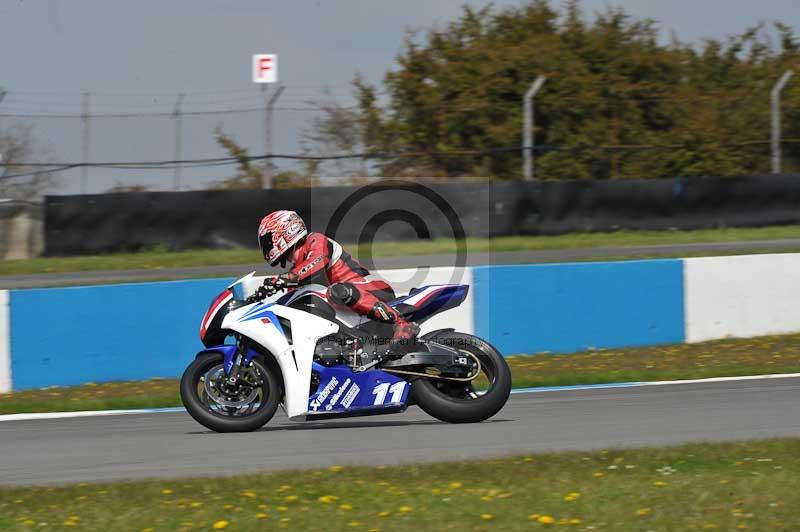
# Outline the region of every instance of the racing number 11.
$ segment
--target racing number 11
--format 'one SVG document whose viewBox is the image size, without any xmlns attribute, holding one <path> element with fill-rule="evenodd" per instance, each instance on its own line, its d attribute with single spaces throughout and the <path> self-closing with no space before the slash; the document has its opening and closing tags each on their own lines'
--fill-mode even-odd
<svg viewBox="0 0 800 532">
<path fill-rule="evenodd" d="M 401 400 L 403 392 L 407 383 L 404 381 L 399 381 L 394 384 L 384 383 L 377 385 L 373 390 L 372 394 L 376 396 L 373 405 L 383 405 L 388 392 L 392 393 L 390 403 L 399 403 Z"/>
</svg>

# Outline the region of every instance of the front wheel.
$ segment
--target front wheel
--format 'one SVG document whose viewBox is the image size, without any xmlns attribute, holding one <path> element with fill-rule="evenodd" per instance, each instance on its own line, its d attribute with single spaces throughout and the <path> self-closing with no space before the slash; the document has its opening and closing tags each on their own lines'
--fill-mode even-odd
<svg viewBox="0 0 800 532">
<path fill-rule="evenodd" d="M 481 422 L 495 415 L 505 404 L 509 397 L 512 383 L 510 370 L 504 358 L 494 347 L 480 338 L 467 334 L 448 331 L 431 333 L 422 339 L 431 341 L 464 351 L 476 357 L 480 362 L 482 374 L 475 381 L 461 382 L 431 379 L 419 379 L 414 381 L 411 388 L 415 402 L 428 414 L 443 421 L 453 423 L 466 423 Z"/>
<path fill-rule="evenodd" d="M 198 356 L 186 369 L 181 379 L 180 390 L 181 399 L 189 414 L 202 425 L 216 432 L 242 432 L 256 430 L 268 422 L 276 412 L 280 399 L 280 385 L 274 374 L 258 359 L 254 359 L 250 365 L 240 369 L 239 381 L 235 384 L 228 383 L 224 369 L 223 354 L 212 352 Z"/>
</svg>

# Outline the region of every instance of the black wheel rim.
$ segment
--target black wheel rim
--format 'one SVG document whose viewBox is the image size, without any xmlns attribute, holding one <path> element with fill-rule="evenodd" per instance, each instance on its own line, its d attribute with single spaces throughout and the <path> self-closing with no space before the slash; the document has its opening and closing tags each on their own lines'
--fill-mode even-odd
<svg viewBox="0 0 800 532">
<path fill-rule="evenodd" d="M 267 382 L 258 366 L 252 363 L 247 367 L 241 368 L 239 379 L 235 385 L 227 383 L 223 365 L 217 361 L 213 361 L 201 369 L 195 388 L 195 392 L 199 401 L 207 411 L 216 416 L 226 418 L 240 418 L 254 415 L 266 406 L 269 393 Z"/>
<path fill-rule="evenodd" d="M 473 349 L 466 349 L 460 348 L 459 351 L 464 351 L 477 358 L 480 363 L 480 374 L 474 380 L 468 381 L 434 381 L 436 388 L 442 393 L 449 397 L 469 401 L 478 399 L 482 395 L 491 391 L 495 385 L 496 379 L 496 369 L 491 358 L 476 347 Z"/>
</svg>

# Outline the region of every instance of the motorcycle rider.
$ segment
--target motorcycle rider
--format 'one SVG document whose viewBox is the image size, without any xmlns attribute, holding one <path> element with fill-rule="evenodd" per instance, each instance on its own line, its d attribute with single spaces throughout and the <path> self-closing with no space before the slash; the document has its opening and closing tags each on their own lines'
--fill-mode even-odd
<svg viewBox="0 0 800 532">
<path fill-rule="evenodd" d="M 268 285 L 277 288 L 289 288 L 309 284 L 319 284 L 327 286 L 327 296 L 333 302 L 347 306 L 357 313 L 393 326 L 393 335 L 389 343 L 389 350 L 412 343 L 419 332 L 419 326 L 406 320 L 386 302 L 395 298 L 394 292 L 389 284 L 381 280 L 366 280 L 370 273 L 347 253 L 340 244 L 323 234 L 315 232 L 308 233 L 305 223 L 295 211 L 279 210 L 268 214 L 261 220 L 258 231 L 258 240 L 262 255 L 271 266 L 279 264 L 285 268 L 288 261 L 291 270 L 280 275 L 267 277 L 255 295 L 260 299 L 266 298 Z"/>
</svg>

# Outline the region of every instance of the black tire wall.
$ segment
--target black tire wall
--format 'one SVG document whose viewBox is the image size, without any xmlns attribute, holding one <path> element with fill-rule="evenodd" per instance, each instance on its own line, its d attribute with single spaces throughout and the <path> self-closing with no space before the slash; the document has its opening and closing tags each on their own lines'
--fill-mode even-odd
<svg viewBox="0 0 800 532">
<path fill-rule="evenodd" d="M 468 236 L 479 237 L 510 235 L 554 235 L 572 232 L 609 232 L 624 229 L 657 230 L 688 230 L 724 227 L 752 227 L 800 224 L 800 175 L 590 181 L 584 180 L 524 183 L 514 182 L 431 184 L 421 195 L 391 186 L 362 200 L 348 214 L 332 237 L 346 244 L 359 241 L 368 225 L 379 226 L 377 240 L 392 241 L 419 239 L 417 231 L 408 222 L 381 220 L 380 214 L 399 207 L 420 219 L 426 228 L 426 238 L 453 238 L 452 226 L 436 205 L 424 198 L 437 194 L 449 205 Z M 45 198 L 45 255 L 60 256 L 134 251 L 162 246 L 171 249 L 256 247 L 255 234 L 259 219 L 270 209 L 296 209 L 314 231 L 325 231 L 336 211 L 359 187 L 331 187 L 310 189 L 120 193 L 99 195 L 50 196 Z"/>
</svg>

